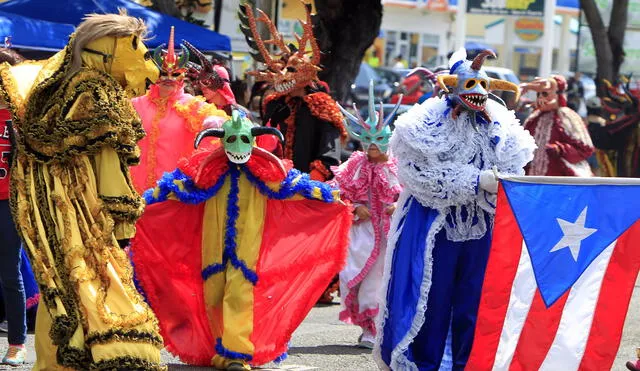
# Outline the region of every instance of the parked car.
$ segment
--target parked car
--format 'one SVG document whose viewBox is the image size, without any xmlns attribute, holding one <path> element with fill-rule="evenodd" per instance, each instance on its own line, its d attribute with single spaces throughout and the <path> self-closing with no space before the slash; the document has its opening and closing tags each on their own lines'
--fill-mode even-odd
<svg viewBox="0 0 640 371">
<path fill-rule="evenodd" d="M 381 77 L 382 81 L 392 86 L 394 94 L 397 93 L 402 81 L 411 70 L 412 69 L 396 69 L 389 67 L 379 67 L 374 69 L 379 75 Z"/>
<path fill-rule="evenodd" d="M 373 80 L 375 85 L 374 90 L 374 94 L 376 102 L 384 101 L 385 102 L 389 99 L 394 89 L 387 83 L 383 79 L 375 70 L 374 68 L 363 62 L 360 66 L 359 72 L 355 80 L 351 86 L 350 102 L 345 102 L 346 105 L 351 105 L 352 101 L 356 103 L 360 106 L 366 104 L 368 100 L 369 81 Z"/>
</svg>

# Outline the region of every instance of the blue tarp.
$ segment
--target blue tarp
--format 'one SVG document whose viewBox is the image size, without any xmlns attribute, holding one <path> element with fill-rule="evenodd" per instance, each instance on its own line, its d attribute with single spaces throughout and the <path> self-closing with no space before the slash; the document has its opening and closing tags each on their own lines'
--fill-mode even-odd
<svg viewBox="0 0 640 371">
<path fill-rule="evenodd" d="M 13 47 L 23 49 L 51 51 L 56 51 L 62 49 L 67 44 L 69 36 L 74 30 L 74 26 L 70 24 L 57 23 L 40 20 L 0 11 L 0 45 L 5 39 L 5 37 L 11 37 L 11 43 Z"/>
<path fill-rule="evenodd" d="M 60 0 L 56 1 L 48 0 L 10 0 L 0 4 L 0 11 L 19 15 L 45 21 L 78 25 L 86 14 L 95 13 L 118 13 L 119 8 L 125 8 L 129 15 L 144 19 L 149 29 L 151 39 L 146 44 L 152 48 L 167 42 L 171 25 L 176 27 L 176 41 L 185 39 L 203 51 L 231 51 L 230 38 L 200 26 L 166 15 L 159 13 L 128 0 Z"/>
</svg>

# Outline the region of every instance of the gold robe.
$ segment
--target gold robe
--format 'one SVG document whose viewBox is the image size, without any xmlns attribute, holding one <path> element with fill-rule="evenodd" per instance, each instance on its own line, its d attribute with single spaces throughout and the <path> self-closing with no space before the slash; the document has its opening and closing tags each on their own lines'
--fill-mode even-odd
<svg viewBox="0 0 640 371">
<path fill-rule="evenodd" d="M 156 318 L 135 288 L 132 279 L 132 266 L 117 241 L 134 237 L 136 221 L 144 210 L 142 200 L 132 187 L 128 167 L 137 163 L 140 152 L 136 143 L 144 134 L 139 119 L 123 89 L 110 75 L 92 68 L 84 68 L 72 74 L 67 74 L 72 59 L 69 47 L 43 62 L 29 62 L 14 67 L 4 64 L 0 69 L 3 99 L 10 105 L 17 134 L 17 148 L 11 175 L 11 208 L 41 290 L 42 299 L 37 317 L 36 336 L 37 361 L 34 370 L 97 369 L 153 370 L 160 368 L 160 351 L 162 344 Z"/>
</svg>

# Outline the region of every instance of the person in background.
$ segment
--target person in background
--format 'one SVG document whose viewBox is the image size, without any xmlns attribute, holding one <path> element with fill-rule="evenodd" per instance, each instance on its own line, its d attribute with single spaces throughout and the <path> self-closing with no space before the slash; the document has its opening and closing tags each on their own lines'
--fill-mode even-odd
<svg viewBox="0 0 640 371">
<path fill-rule="evenodd" d="M 193 151 L 193 142 L 197 133 L 206 125 L 210 127 L 219 127 L 229 116 L 217 105 L 207 102 L 209 91 L 227 86 L 224 90 L 233 99 L 233 94 L 220 76 L 217 80 L 211 77 L 204 80 L 191 80 L 198 82 L 192 87 L 202 89 L 203 96 L 193 96 L 184 92 L 185 83 L 188 66 L 184 57 L 179 57 L 175 49 L 172 28 L 167 51 L 155 53 L 154 61 L 160 70 L 160 79 L 150 87 L 145 95 L 132 99 L 132 103 L 140 118 L 144 129 L 147 134 L 138 144 L 141 151 L 140 164 L 130 167 L 134 188 L 141 194 L 146 190 L 155 186 L 157 180 L 161 178 L 164 172 L 174 170 L 180 158 L 190 155 Z M 183 41 L 182 56 L 188 53 L 187 44 Z M 207 73 L 203 67 L 202 72 Z"/>
<path fill-rule="evenodd" d="M 21 272 L 22 257 L 21 244 L 13 219 L 9 205 L 10 161 L 12 150 L 12 129 L 9 123 L 11 115 L 3 102 L 0 106 L 0 281 L 8 326 L 8 349 L 2 360 L 2 364 L 17 366 L 25 362 L 27 351 L 25 345 L 27 328 L 26 321 L 26 301 L 24 285 Z M 8 62 L 12 66 L 25 60 L 16 52 L 7 48 L 0 48 L 0 62 Z"/>
<path fill-rule="evenodd" d="M 407 68 L 407 64 L 405 60 L 404 62 L 402 55 L 398 55 L 394 60 L 394 63 L 393 68 L 396 69 L 402 69 Z"/>
<path fill-rule="evenodd" d="M 584 89 L 583 85 L 581 81 L 582 73 L 578 71 L 574 75 L 574 76 L 569 78 L 567 82 L 567 106 L 574 111 L 578 112 L 580 108 L 582 101 L 584 98 Z"/>
<path fill-rule="evenodd" d="M 380 66 L 380 60 L 376 49 L 373 49 L 371 53 L 371 55 L 367 60 L 367 62 L 371 67 L 376 68 Z"/>
</svg>

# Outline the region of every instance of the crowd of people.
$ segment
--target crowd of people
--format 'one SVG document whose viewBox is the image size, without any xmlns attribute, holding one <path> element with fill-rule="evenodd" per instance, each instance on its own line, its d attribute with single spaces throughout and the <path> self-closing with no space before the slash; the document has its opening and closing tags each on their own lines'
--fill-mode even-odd
<svg viewBox="0 0 640 371">
<path fill-rule="evenodd" d="M 4 109 L 0 113 L 0 271 L 9 347 L 1 363 L 15 366 L 25 363 L 28 308 L 36 307 L 36 370 L 160 370 L 163 347 L 188 364 L 237 371 L 285 359 L 292 334 L 315 304 L 341 298 L 340 320 L 363 329 L 355 344 L 371 350 L 381 370 L 437 370 L 450 351 L 454 369 L 464 369 L 471 352 L 483 281 L 491 244 L 499 175 L 594 176 L 589 160 L 596 154 L 598 175 L 638 177 L 638 103 L 622 80 L 607 84 L 607 97 L 589 102 L 587 123 L 574 111 L 580 86 L 556 74 L 521 85 L 489 77 L 481 66 L 496 54 L 487 50 L 468 60 L 464 48 L 452 54 L 448 66 L 437 71 L 417 68 L 407 79 L 417 87 L 431 83 L 433 93 L 397 96 L 390 114 L 374 104 L 374 84 L 370 84 L 366 119 L 357 108 L 344 108 L 331 97 L 329 87 L 318 78 L 322 54 L 313 35 L 310 4 L 296 45 L 287 45 L 269 18 L 242 4 L 239 20 L 261 69 L 249 72 L 257 81 L 250 94 L 245 83 L 231 80 L 223 62 L 207 57 L 187 41 L 175 42 L 173 28 L 167 46 L 150 52 L 144 44 L 145 24 L 125 14 L 90 15 L 77 28 L 65 49 L 45 61 L 24 61 L 13 49 L 0 49 L 0 88 Z M 522 125 L 495 92 L 535 92 L 534 111 Z M 349 137 L 361 143 L 346 162 L 341 162 L 341 149 Z M 395 120 L 399 105 L 419 103 Z M 259 23 L 267 25 L 269 40 L 259 33 Z M 629 370 L 640 370 L 640 364 L 629 362 Z"/>
</svg>

